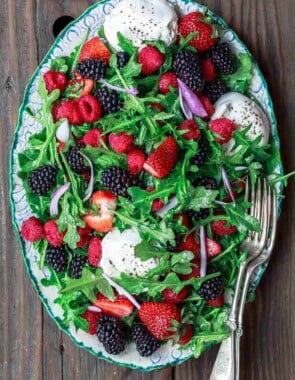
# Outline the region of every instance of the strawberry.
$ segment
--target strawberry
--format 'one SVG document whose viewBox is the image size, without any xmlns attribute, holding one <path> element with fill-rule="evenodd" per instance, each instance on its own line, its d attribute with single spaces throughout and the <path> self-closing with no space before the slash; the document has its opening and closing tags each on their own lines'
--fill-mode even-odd
<svg viewBox="0 0 295 380">
<path fill-rule="evenodd" d="M 228 142 L 229 142 L 232 137 L 233 132 L 236 130 L 236 126 L 234 122 L 226 118 L 220 118 L 218 119 L 212 120 L 209 124 L 209 126 L 212 132 L 219 135 L 220 137 L 215 136 L 215 141 L 220 144 L 224 144 Z"/>
<path fill-rule="evenodd" d="M 43 238 L 44 238 L 45 234 L 44 227 L 43 223 L 38 219 L 33 216 L 29 218 L 22 224 L 21 229 L 21 236 L 27 241 L 31 242 L 35 242 Z"/>
<path fill-rule="evenodd" d="M 197 243 L 194 237 L 194 233 L 192 233 L 188 235 L 184 235 L 181 242 L 177 245 L 176 250 L 176 252 L 181 252 L 187 250 L 192 252 L 196 255 L 198 255 L 200 251 L 200 247 L 199 243 Z"/>
<path fill-rule="evenodd" d="M 97 121 L 101 118 L 102 112 L 101 106 L 97 98 L 92 95 L 88 94 L 81 97 L 78 101 L 80 112 L 85 122 L 89 123 L 93 123 Z"/>
<path fill-rule="evenodd" d="M 88 59 L 98 58 L 104 61 L 106 65 L 109 65 L 109 60 L 111 56 L 111 52 L 109 50 L 100 38 L 96 37 L 93 37 L 85 43 L 83 47 L 79 56 L 79 62 Z"/>
<path fill-rule="evenodd" d="M 143 167 L 145 171 L 146 171 L 153 176 L 160 179 L 166 177 L 170 173 L 174 166 L 176 162 L 178 149 L 176 140 L 172 136 L 168 136 L 164 142 L 160 145 L 150 154 L 148 158 L 145 162 Z"/>
<path fill-rule="evenodd" d="M 206 244 L 207 256 L 210 257 L 214 257 L 222 253 L 222 248 L 220 244 L 218 242 L 207 237 L 206 240 Z"/>
<path fill-rule="evenodd" d="M 89 145 L 93 147 L 97 147 L 100 146 L 101 142 L 101 139 L 105 144 L 107 140 L 106 135 L 102 136 L 103 132 L 102 129 L 98 128 L 94 128 L 90 130 L 83 136 L 82 141 L 85 145 Z"/>
<path fill-rule="evenodd" d="M 141 72 L 144 75 L 150 75 L 155 73 L 160 69 L 164 62 L 164 56 L 157 48 L 147 45 L 149 46 L 144 47 L 139 53 L 138 58 L 138 63 L 142 65 Z"/>
<path fill-rule="evenodd" d="M 160 78 L 158 86 L 159 90 L 160 93 L 165 94 L 165 95 L 169 93 L 171 87 L 178 88 L 178 86 L 177 77 L 175 73 L 171 72 L 167 72 L 163 74 L 162 74 Z"/>
<path fill-rule="evenodd" d="M 190 279 L 193 278 L 199 278 L 200 276 L 200 261 L 197 257 L 193 259 L 192 262 L 195 265 L 193 266 L 192 267 L 192 272 L 190 274 L 182 275 L 180 276 L 181 280 L 185 281 Z"/>
<path fill-rule="evenodd" d="M 198 12 L 191 12 L 182 18 L 179 24 L 179 33 L 185 38 L 190 34 L 195 32 L 198 33 L 196 37 L 192 38 L 188 43 L 199 51 L 204 52 L 210 50 L 214 46 L 217 41 L 217 38 L 214 38 L 215 31 L 212 25 L 209 24 L 203 19 L 204 15 Z"/>
<path fill-rule="evenodd" d="M 124 132 L 121 132 L 116 135 L 117 134 L 111 133 L 109 136 L 109 143 L 112 149 L 118 153 L 120 154 L 125 153 L 127 153 L 131 147 L 134 139 L 132 135 L 128 135 L 128 134 Z"/>
<path fill-rule="evenodd" d="M 145 160 L 146 159 L 145 156 L 144 152 L 140 149 L 138 148 L 133 148 L 127 155 L 127 161 L 129 170 L 132 174 L 137 175 L 142 171 Z"/>
<path fill-rule="evenodd" d="M 161 294 L 164 299 L 166 302 L 176 304 L 182 302 L 189 294 L 189 289 L 188 287 L 184 287 L 180 292 L 176 293 L 173 290 L 173 289 L 168 288 L 163 290 Z"/>
<path fill-rule="evenodd" d="M 98 320 L 101 315 L 102 314 L 98 312 L 94 312 L 87 310 L 82 314 L 80 316 L 88 321 L 89 326 L 88 331 L 89 334 L 94 335 L 97 333 L 97 328 Z"/>
<path fill-rule="evenodd" d="M 57 140 L 58 144 L 57 150 L 58 152 L 62 152 L 66 145 L 66 143 L 65 142 L 61 142 Z"/>
<path fill-rule="evenodd" d="M 91 229 L 87 226 L 83 227 L 84 228 L 79 227 L 78 226 L 77 231 L 80 237 L 79 243 L 78 241 L 77 243 L 77 247 L 83 247 L 87 245 L 89 241 L 90 237 Z"/>
<path fill-rule="evenodd" d="M 184 134 L 182 134 L 182 137 L 187 140 L 196 140 L 200 138 L 201 134 L 200 130 L 198 129 L 198 125 L 195 120 L 191 119 L 193 120 L 186 120 L 179 125 L 178 130 L 186 130 L 188 131 Z"/>
<path fill-rule="evenodd" d="M 52 108 L 52 113 L 54 121 L 55 122 L 59 120 L 60 119 L 64 118 L 68 119 L 69 123 L 80 126 L 84 123 L 83 117 L 80 110 L 78 102 L 75 100 L 68 100 L 66 101 L 62 101 L 59 103 L 55 103 Z"/>
<path fill-rule="evenodd" d="M 90 94 L 94 86 L 94 80 L 81 78 L 82 79 L 74 79 L 69 81 L 67 85 L 71 87 L 71 93 L 75 93 L 79 91 L 81 91 L 80 95 L 82 98 L 82 96 Z"/>
<path fill-rule="evenodd" d="M 194 331 L 194 326 L 191 324 L 187 324 L 185 325 L 181 325 L 181 331 L 179 341 L 178 339 L 177 344 L 183 346 L 188 344 L 192 338 Z"/>
<path fill-rule="evenodd" d="M 156 212 L 163 208 L 164 206 L 164 202 L 160 199 L 154 199 L 152 203 L 151 212 Z M 146 191 L 151 192 L 156 188 L 152 187 L 148 187 L 146 190 Z"/>
<path fill-rule="evenodd" d="M 204 96 L 202 96 L 201 95 L 200 100 L 206 111 L 208 115 L 206 119 L 210 119 L 213 114 L 214 114 L 215 110 L 214 106 L 213 106 L 208 97 Z"/>
<path fill-rule="evenodd" d="M 227 227 L 227 221 L 225 220 L 220 220 L 216 221 L 212 221 L 211 224 L 211 228 L 213 233 L 220 236 L 229 235 L 236 232 L 237 229 L 236 226 L 231 226 Z"/>
<path fill-rule="evenodd" d="M 65 74 L 55 71 L 48 70 L 44 75 L 44 80 L 46 88 L 49 93 L 56 89 L 60 90 L 61 94 L 65 90 L 67 83 L 67 79 L 65 75 Z"/>
<path fill-rule="evenodd" d="M 133 312 L 134 306 L 126 297 L 119 295 L 117 295 L 114 301 L 110 300 L 102 295 L 103 294 L 99 294 L 98 293 L 96 301 L 92 304 L 100 308 L 105 314 L 120 318 L 128 316 Z"/>
<path fill-rule="evenodd" d="M 214 300 L 210 300 L 206 302 L 207 306 L 216 307 L 221 307 L 223 306 L 225 302 L 224 298 L 224 294 L 222 293 L 218 298 Z"/>
<path fill-rule="evenodd" d="M 167 340 L 174 336 L 175 332 L 167 330 L 172 327 L 172 320 L 181 321 L 181 315 L 179 310 L 176 305 L 170 303 L 164 302 L 143 302 L 138 312 L 138 315 L 141 321 L 145 324 L 148 329 L 157 339 L 162 340 Z"/>
<path fill-rule="evenodd" d="M 93 211 L 89 211 L 88 214 L 83 217 L 83 219 L 89 227 L 93 229 L 98 232 L 108 232 L 112 228 L 113 220 L 113 215 L 112 210 L 114 210 L 116 206 L 116 198 L 111 192 L 107 191 L 97 191 L 92 195 L 91 202 L 92 206 L 97 206 L 98 212 L 96 215 Z"/>
<path fill-rule="evenodd" d="M 57 225 L 56 221 L 52 220 L 47 222 L 46 222 L 44 226 L 45 236 L 46 240 L 50 243 L 49 244 L 55 247 L 58 247 L 62 245 L 63 244 L 63 240 L 65 233 L 66 232 L 60 232 Z"/>
<path fill-rule="evenodd" d="M 174 215 L 174 219 L 179 219 L 180 217 L 182 218 L 182 222 L 181 224 L 189 229 L 190 227 L 191 229 L 191 224 L 189 219 L 187 215 L 188 214 L 182 213 L 176 214 Z"/>
<path fill-rule="evenodd" d="M 217 76 L 217 73 L 214 65 L 211 59 L 209 58 L 201 61 L 202 68 L 203 72 L 204 78 L 206 82 L 214 80 Z"/>
<path fill-rule="evenodd" d="M 102 239 L 98 237 L 94 237 L 90 242 L 89 244 L 88 251 L 88 262 L 94 267 L 98 267 L 100 266 L 100 262 L 102 255 L 102 247 L 101 242 L 102 244 Z"/>
</svg>

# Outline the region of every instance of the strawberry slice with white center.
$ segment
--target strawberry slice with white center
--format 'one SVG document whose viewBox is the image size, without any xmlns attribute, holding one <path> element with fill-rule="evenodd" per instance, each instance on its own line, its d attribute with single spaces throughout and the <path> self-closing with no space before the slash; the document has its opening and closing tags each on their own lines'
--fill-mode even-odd
<svg viewBox="0 0 295 380">
<path fill-rule="evenodd" d="M 134 309 L 134 305 L 125 297 L 121 295 L 117 295 L 115 300 L 114 301 L 110 300 L 102 295 L 103 294 L 97 294 L 97 300 L 92 304 L 100 308 L 105 314 L 113 316 L 120 318 L 125 317 L 130 315 Z"/>
<path fill-rule="evenodd" d="M 153 176 L 160 179 L 166 177 L 173 169 L 177 159 L 178 148 L 176 140 L 172 136 L 168 136 L 164 142 L 160 145 L 150 154 L 148 158 L 145 162 L 143 166 L 144 170 Z"/>
<path fill-rule="evenodd" d="M 97 213 L 93 212 L 94 211 L 89 211 L 87 215 L 83 217 L 84 220 L 88 226 L 98 232 L 104 233 L 109 231 L 112 227 L 113 223 L 113 211 L 116 207 L 116 196 L 111 193 L 112 192 L 106 191 L 98 191 L 93 194 L 91 201 L 91 205 L 97 207 Z"/>
</svg>

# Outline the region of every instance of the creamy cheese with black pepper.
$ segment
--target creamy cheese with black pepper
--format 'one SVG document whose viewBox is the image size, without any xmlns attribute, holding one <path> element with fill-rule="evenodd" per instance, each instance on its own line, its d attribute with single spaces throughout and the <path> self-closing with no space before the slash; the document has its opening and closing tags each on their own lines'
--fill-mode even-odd
<svg viewBox="0 0 295 380">
<path fill-rule="evenodd" d="M 220 97 L 218 101 L 215 104 L 215 112 L 211 118 L 213 120 L 224 117 L 232 121 L 236 124 L 238 130 L 242 130 L 252 125 L 246 136 L 251 140 L 255 140 L 258 136 L 262 136 L 260 143 L 261 146 L 265 145 L 268 143 L 270 131 L 270 124 L 268 118 L 260 107 L 251 99 L 237 92 L 230 92 Z M 231 141 L 227 144 L 223 145 L 229 152 L 233 145 L 233 141 Z"/>
<path fill-rule="evenodd" d="M 172 5 L 165 0 L 122 0 L 105 18 L 104 29 L 106 38 L 112 47 L 117 50 L 121 50 L 118 44 L 117 35 L 119 31 L 123 36 L 132 41 L 133 45 L 137 47 L 141 46 L 144 40 L 162 40 L 168 46 L 175 41 L 177 32 L 177 16 Z"/>
<path fill-rule="evenodd" d="M 104 273 L 113 278 L 118 278 L 122 272 L 135 277 L 142 277 L 146 275 L 148 271 L 158 265 L 158 259 L 151 259 L 144 261 L 134 255 L 134 247 L 141 242 L 141 238 L 138 232 L 135 228 L 128 229 L 121 232 L 116 228 L 114 228 L 106 234 L 102 241 L 102 257 L 100 263 L 101 268 L 103 269 Z"/>
</svg>

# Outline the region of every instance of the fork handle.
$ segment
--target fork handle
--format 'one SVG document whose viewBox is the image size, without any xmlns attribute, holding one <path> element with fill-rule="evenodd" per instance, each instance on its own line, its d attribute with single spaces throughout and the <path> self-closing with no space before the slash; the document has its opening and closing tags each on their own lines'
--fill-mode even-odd
<svg viewBox="0 0 295 380">
<path fill-rule="evenodd" d="M 235 380 L 234 356 L 235 335 L 235 331 L 231 331 L 229 337 L 221 343 L 219 350 L 210 378 L 210 380 Z"/>
</svg>

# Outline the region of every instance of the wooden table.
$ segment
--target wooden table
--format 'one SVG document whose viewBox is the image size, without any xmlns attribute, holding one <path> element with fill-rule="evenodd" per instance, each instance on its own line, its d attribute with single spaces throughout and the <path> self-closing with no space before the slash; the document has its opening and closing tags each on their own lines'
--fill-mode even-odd
<svg viewBox="0 0 295 380">
<path fill-rule="evenodd" d="M 0 289 L 2 296 L 0 318 L 1 323 L 0 380 L 66 379 L 145 379 L 175 379 L 179 380 L 208 379 L 218 348 L 209 350 L 198 360 L 191 360 L 178 367 L 146 374 L 138 371 L 120 368 L 100 360 L 75 346 L 56 326 L 44 310 L 25 272 L 18 245 L 11 224 L 8 197 L 8 153 L 17 119 L 17 111 L 23 96 L 25 86 L 36 67 L 54 41 L 52 27 L 55 20 L 62 15 L 78 16 L 94 0 L 0 0 L 0 115 L 1 119 L 0 160 L 0 207 L 1 212 L 0 233 Z M 283 213 L 280 222 L 279 234 L 273 259 L 257 293 L 256 301 L 247 306 L 245 333 L 242 343 L 242 379 L 265 380 L 295 380 L 295 307 L 295 241 L 294 232 L 295 212 L 295 181 L 291 180 L 287 190 Z M 207 0 L 206 4 L 225 19 L 248 46 L 262 69 L 268 82 L 275 106 L 282 146 L 282 153 L 286 171 L 294 170 L 295 126 L 295 77 L 294 73 L 295 51 L 294 28 L 295 0 Z"/>
</svg>

